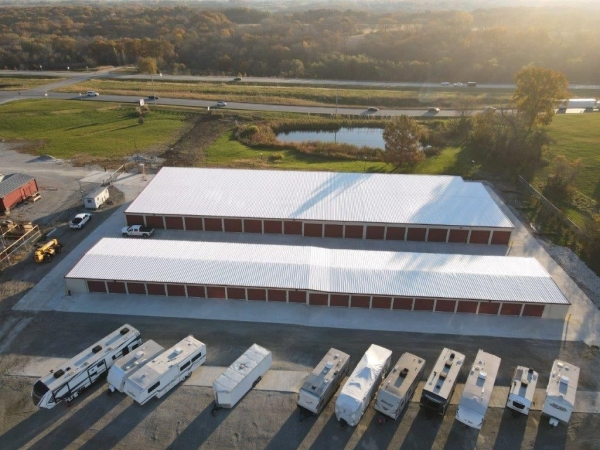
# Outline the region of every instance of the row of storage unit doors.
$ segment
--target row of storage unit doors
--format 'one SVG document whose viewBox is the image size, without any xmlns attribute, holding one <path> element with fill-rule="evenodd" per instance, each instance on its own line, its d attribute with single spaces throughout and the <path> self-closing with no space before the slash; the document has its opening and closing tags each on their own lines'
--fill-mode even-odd
<svg viewBox="0 0 600 450">
<path fill-rule="evenodd" d="M 306 222 L 302 221 L 254 219 L 163 216 L 145 216 L 127 214 L 127 225 L 144 225 L 159 229 L 167 229 L 204 231 L 299 235 L 310 237 L 386 240 L 442 242 L 484 244 L 508 245 L 511 237 L 511 230 L 473 229 L 465 229 L 445 227 L 378 225 Z"/>
<path fill-rule="evenodd" d="M 350 307 L 372 309 L 382 309 L 481 314 L 543 317 L 545 305 L 510 302 L 499 302 L 479 300 L 463 300 L 360 295 L 317 292 L 299 290 L 193 285 L 116 281 L 87 280 L 88 292 L 119 294 L 134 294 L 217 299 L 261 301 L 305 304 L 311 306 L 340 307 Z"/>
</svg>

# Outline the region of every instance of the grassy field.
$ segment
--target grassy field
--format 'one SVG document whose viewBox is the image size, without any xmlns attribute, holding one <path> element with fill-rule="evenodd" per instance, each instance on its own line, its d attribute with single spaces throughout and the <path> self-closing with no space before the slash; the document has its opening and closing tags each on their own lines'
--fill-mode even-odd
<svg viewBox="0 0 600 450">
<path fill-rule="evenodd" d="M 27 78 L 25 77 L 12 77 L 0 76 L 0 90 L 13 91 L 22 91 L 34 88 L 40 86 L 61 81 L 65 78 L 54 78 L 32 77 Z"/>
<path fill-rule="evenodd" d="M 29 148 L 39 154 L 48 154 L 58 158 L 71 158 L 83 156 L 94 159 L 105 159 L 126 156 L 149 149 L 158 149 L 172 141 L 185 124 L 186 112 L 151 108 L 151 112 L 146 116 L 144 123 L 140 125 L 133 105 L 122 105 L 100 102 L 85 102 L 38 100 L 29 100 L 10 103 L 0 106 L 0 136 L 6 139 L 27 141 Z"/>
<path fill-rule="evenodd" d="M 296 170 L 319 170 L 326 171 L 386 173 L 393 172 L 395 167 L 378 161 L 351 161 L 326 159 L 318 156 L 305 154 L 292 150 L 274 150 L 267 148 L 251 148 L 235 140 L 233 132 L 229 131 L 218 138 L 205 152 L 205 164 L 209 166 L 228 167 L 245 167 Z M 471 163 L 461 156 L 460 150 L 456 148 L 447 148 L 439 156 L 428 158 L 417 166 L 412 173 L 435 174 L 452 174 L 469 176 L 473 168 Z"/>
</svg>

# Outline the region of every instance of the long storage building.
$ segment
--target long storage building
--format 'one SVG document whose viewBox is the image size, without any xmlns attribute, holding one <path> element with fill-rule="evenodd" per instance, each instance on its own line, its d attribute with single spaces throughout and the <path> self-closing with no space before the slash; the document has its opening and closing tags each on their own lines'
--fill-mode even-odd
<svg viewBox="0 0 600 450">
<path fill-rule="evenodd" d="M 298 235 L 313 237 L 444 242 L 509 245 L 513 225 L 480 182 L 464 182 L 460 176 L 445 176 L 345 173 L 164 167 L 125 211 L 128 225 L 146 225 L 156 228 L 226 232 Z"/>
<path fill-rule="evenodd" d="M 565 318 L 569 303 L 544 268 L 533 258 L 334 249 L 306 246 L 275 245 L 235 243 L 150 240 L 132 240 L 120 238 L 104 238 L 88 251 L 66 276 L 67 289 L 74 293 L 92 292 L 297 303 L 314 306 L 376 308 L 399 310 Z"/>
</svg>

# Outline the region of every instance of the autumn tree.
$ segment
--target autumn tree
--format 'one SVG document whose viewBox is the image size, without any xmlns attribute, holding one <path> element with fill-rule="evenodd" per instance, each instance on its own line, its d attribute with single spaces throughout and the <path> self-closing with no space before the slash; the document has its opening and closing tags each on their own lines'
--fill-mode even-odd
<svg viewBox="0 0 600 450">
<path fill-rule="evenodd" d="M 140 57 L 137 62 L 138 70 L 141 73 L 154 74 L 158 73 L 157 62 L 155 58 L 149 57 Z"/>
<path fill-rule="evenodd" d="M 512 99 L 519 113 L 523 116 L 528 129 L 531 130 L 537 126 L 550 124 L 559 102 L 569 96 L 568 87 L 568 81 L 565 75 L 561 73 L 550 69 L 534 67 L 525 67 L 518 72 L 515 77 L 516 83 L 516 87 Z"/>
<path fill-rule="evenodd" d="M 553 159 L 554 170 L 548 175 L 546 184 L 543 193 L 552 198 L 567 200 L 573 197 L 575 189 L 573 185 L 574 180 L 581 172 L 583 168 L 583 163 L 580 157 L 571 162 L 563 155 L 558 155 Z"/>
<path fill-rule="evenodd" d="M 402 115 L 389 122 L 386 126 L 383 133 L 383 138 L 385 142 L 385 151 L 383 157 L 384 161 L 391 164 L 396 168 L 409 167 L 413 166 L 424 159 L 424 154 L 421 148 L 420 139 L 423 134 L 423 130 L 417 122 L 406 115 Z"/>
</svg>

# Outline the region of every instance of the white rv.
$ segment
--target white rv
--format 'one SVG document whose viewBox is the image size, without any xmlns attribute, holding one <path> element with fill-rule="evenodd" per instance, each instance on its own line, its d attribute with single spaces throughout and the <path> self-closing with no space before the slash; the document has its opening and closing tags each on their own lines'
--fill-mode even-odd
<svg viewBox="0 0 600 450">
<path fill-rule="evenodd" d="M 175 386 L 190 376 L 192 372 L 206 361 L 206 345 L 190 335 L 146 364 L 140 369 L 127 378 L 124 385 L 124 393 L 142 405 L 152 398 L 161 398 Z"/>
<path fill-rule="evenodd" d="M 522 366 L 518 366 L 515 371 L 512 383 L 506 405 L 509 409 L 528 416 L 532 404 L 539 374 L 532 369 Z"/>
<path fill-rule="evenodd" d="M 391 362 L 391 351 L 385 348 L 372 344 L 363 356 L 350 376 L 337 399 L 335 407 L 335 413 L 338 420 L 343 425 L 357 426 L 357 425 L 373 397 L 381 381 L 388 372 Z"/>
<path fill-rule="evenodd" d="M 492 354 L 479 350 L 464 387 L 463 393 L 457 409 L 456 419 L 462 423 L 473 428 L 480 430 L 482 426 L 488 408 L 499 367 L 501 362 L 500 358 Z"/>
<path fill-rule="evenodd" d="M 378 393 L 374 407 L 378 411 L 395 420 L 399 417 L 405 407 L 410 401 L 422 377 L 425 363 L 424 359 L 409 353 L 404 353 L 382 384 Z"/>
<path fill-rule="evenodd" d="M 423 389 L 420 401 L 420 406 L 424 408 L 427 415 L 444 415 L 452 397 L 456 384 L 457 379 L 465 359 L 465 355 L 444 347 Z"/>
<path fill-rule="evenodd" d="M 126 324 L 60 366 L 43 377 L 34 384 L 32 392 L 32 398 L 35 405 L 41 408 L 52 408 L 62 401 L 71 401 L 100 378 L 114 364 L 115 360 L 135 349 L 141 344 L 140 332 L 130 325 Z"/>
<path fill-rule="evenodd" d="M 580 371 L 579 368 L 563 361 L 555 360 L 553 366 L 546 392 L 546 396 L 542 410 L 542 413 L 550 417 L 550 425 L 557 426 L 560 421 L 568 424 L 574 406 Z"/>
<path fill-rule="evenodd" d="M 156 356 L 164 351 L 164 348 L 152 340 L 148 340 L 135 350 L 136 351 L 116 360 L 108 373 L 107 381 L 111 392 L 117 391 L 123 392 L 125 380 L 142 367 Z"/>
<path fill-rule="evenodd" d="M 268 371 L 272 363 L 272 353 L 268 350 L 256 344 L 254 344 L 243 354 L 216 379 L 213 384 L 215 403 L 212 413 L 221 408 L 233 408 L 237 402 L 259 382 L 264 374 Z"/>
<path fill-rule="evenodd" d="M 337 390 L 346 375 L 349 371 L 349 355 L 332 347 L 307 378 L 301 388 L 299 392 L 297 405 L 303 413 L 314 414 L 319 414 L 326 406 Z"/>
</svg>

